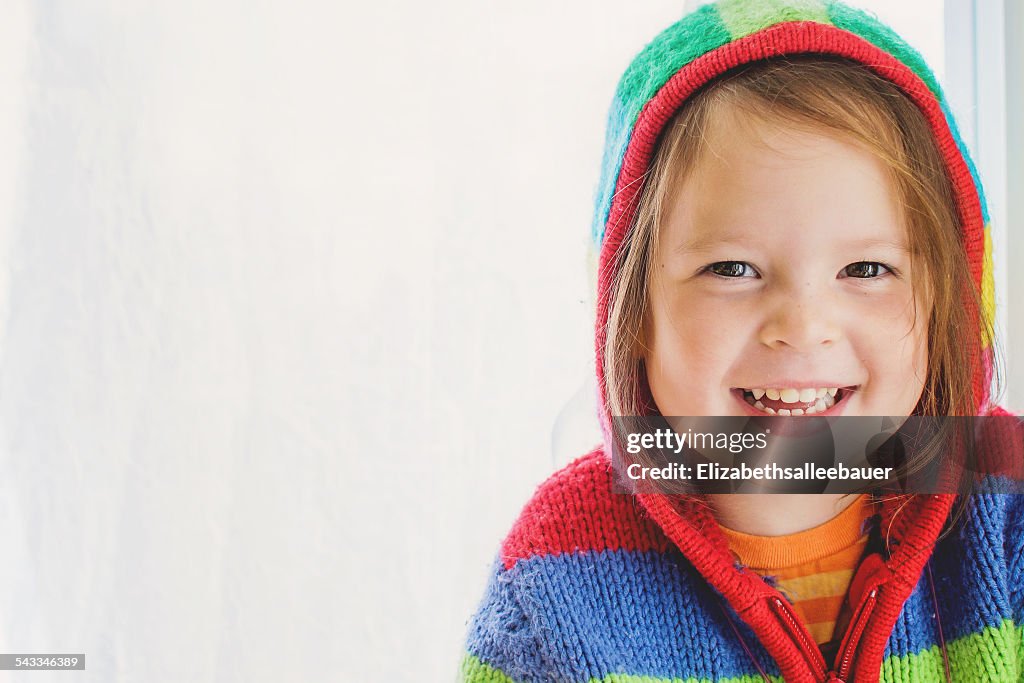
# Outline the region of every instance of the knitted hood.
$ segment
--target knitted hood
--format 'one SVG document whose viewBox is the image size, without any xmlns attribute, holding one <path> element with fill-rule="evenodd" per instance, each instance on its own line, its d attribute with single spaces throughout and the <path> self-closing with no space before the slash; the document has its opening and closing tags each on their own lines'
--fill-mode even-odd
<svg viewBox="0 0 1024 683">
<path fill-rule="evenodd" d="M 973 282 L 983 294 L 983 315 L 992 317 L 993 285 L 989 219 L 980 182 L 939 85 L 921 56 L 886 26 L 864 12 L 827 0 L 725 0 L 701 7 L 661 33 L 637 55 L 621 79 L 610 112 L 592 236 L 597 262 L 596 362 L 599 393 L 599 415 L 607 454 L 611 452 L 611 418 L 607 405 L 603 359 L 610 298 L 617 253 L 635 219 L 636 206 L 659 134 L 681 105 L 703 85 L 732 67 L 780 55 L 813 53 L 843 57 L 862 64 L 900 88 L 917 105 L 931 127 L 956 192 L 963 242 Z M 804 680 L 808 666 L 821 668 L 782 631 L 778 613 L 772 610 L 771 589 L 750 573 L 737 570 L 727 542 L 710 513 L 700 505 L 673 502 L 666 496 L 637 494 L 640 506 L 751 628 L 793 680 Z M 956 497 L 949 495 L 917 495 L 897 510 L 894 502 L 882 504 L 882 528 L 888 530 L 888 556 L 857 581 L 855 591 L 877 591 L 873 612 L 858 649 L 857 670 L 877 674 L 888 637 L 906 599 L 916 585 Z M 992 364 L 988 360 L 972 382 L 979 413 L 987 406 Z M 980 325 L 973 341 L 987 360 L 992 354 Z"/>
</svg>

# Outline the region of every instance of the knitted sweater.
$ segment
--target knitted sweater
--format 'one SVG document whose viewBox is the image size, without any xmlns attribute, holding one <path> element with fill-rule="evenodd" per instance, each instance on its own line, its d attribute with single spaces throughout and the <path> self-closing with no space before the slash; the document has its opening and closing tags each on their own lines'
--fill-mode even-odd
<svg viewBox="0 0 1024 683">
<path fill-rule="evenodd" d="M 790 625 L 777 592 L 753 572 L 738 569 L 729 558 L 719 526 L 705 510 L 694 507 L 672 516 L 654 508 L 652 517 L 642 514 L 643 503 L 625 495 L 609 493 L 612 479 L 600 448 L 569 465 L 540 486 L 502 546 L 485 595 L 470 628 L 462 680 L 495 683 L 514 681 L 600 681 L 604 683 L 671 683 L 703 681 L 825 681 L 827 669 L 808 634 L 803 636 Z M 1024 509 L 1019 495 L 975 494 L 961 532 L 932 545 L 948 509 L 948 496 L 924 496 L 899 530 L 892 556 L 851 589 L 851 602 L 860 606 L 873 591 L 850 676 L 830 680 L 880 681 L 943 681 L 945 662 L 940 643 L 943 639 L 953 681 L 1018 681 L 1024 679 Z"/>
<path fill-rule="evenodd" d="M 597 255 L 598 292 L 595 336 L 600 420 L 605 442 L 552 476 L 538 488 L 501 546 L 483 599 L 469 626 L 461 680 L 478 682 L 597 681 L 604 683 L 807 681 L 1024 681 L 1024 503 L 1021 496 L 999 493 L 1008 482 L 997 475 L 986 476 L 979 492 L 970 496 L 963 521 L 939 542 L 956 495 L 917 495 L 901 502 L 884 500 L 879 511 L 887 542 L 884 552 L 866 557 L 850 587 L 850 605 L 856 605 L 836 662 L 825 662 L 812 637 L 780 592 L 733 558 L 719 525 L 705 506 L 660 495 L 614 493 L 610 461 L 612 425 L 604 391 L 603 353 L 611 284 L 620 245 L 635 216 L 636 201 L 662 128 L 688 97 L 709 80 L 735 66 L 782 54 L 821 53 L 854 59 L 898 86 L 920 109 L 932 129 L 954 187 L 971 276 L 989 317 L 993 303 L 990 230 L 982 189 L 939 86 L 921 57 L 875 18 L 831 0 L 725 0 L 701 8 L 664 31 L 637 56 L 621 80 L 611 108 L 593 234 Z M 1010 458 L 1017 478 L 1024 448 L 1019 429 L 1010 426 L 987 435 L 983 450 Z M 989 407 L 990 363 L 975 375 L 973 387 L 979 413 L 1006 413 Z M 989 340 L 980 334 L 972 342 L 990 358 Z"/>
</svg>

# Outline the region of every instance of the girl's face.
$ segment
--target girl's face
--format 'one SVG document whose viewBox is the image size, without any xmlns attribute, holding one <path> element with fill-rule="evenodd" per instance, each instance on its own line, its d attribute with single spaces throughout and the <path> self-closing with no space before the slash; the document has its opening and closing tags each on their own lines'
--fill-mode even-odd
<svg viewBox="0 0 1024 683">
<path fill-rule="evenodd" d="M 829 134 L 792 130 L 767 123 L 711 126 L 704 156 L 668 200 L 650 280 L 645 359 L 650 390 L 662 416 L 720 416 L 757 414 L 910 415 L 920 398 L 926 378 L 928 306 L 912 290 L 911 255 L 895 192 L 882 162 L 868 152 Z"/>
</svg>

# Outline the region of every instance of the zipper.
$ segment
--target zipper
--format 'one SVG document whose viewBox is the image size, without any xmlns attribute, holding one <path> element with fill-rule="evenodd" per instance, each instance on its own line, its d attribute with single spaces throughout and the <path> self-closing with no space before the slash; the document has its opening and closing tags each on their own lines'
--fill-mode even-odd
<svg viewBox="0 0 1024 683">
<path fill-rule="evenodd" d="M 782 620 L 789 631 L 790 635 L 814 672 L 816 681 L 824 681 L 827 674 L 827 665 L 821 653 L 813 643 L 808 646 L 809 640 L 805 627 L 803 627 L 792 613 L 785 601 L 778 597 L 771 598 L 771 603 L 776 613 L 782 616 Z"/>
<path fill-rule="evenodd" d="M 839 679 L 845 681 L 848 674 L 852 659 L 875 602 L 878 589 L 874 587 L 867 595 L 859 607 L 856 615 L 851 623 L 850 630 L 846 638 L 846 643 L 839 661 L 838 675 Z"/>
<path fill-rule="evenodd" d="M 778 597 L 771 597 L 771 603 L 775 612 L 782 617 L 782 621 L 794 642 L 809 664 L 818 681 L 842 683 L 847 681 L 854 655 L 877 597 L 877 588 L 873 588 L 861 603 L 850 625 L 839 661 L 838 671 L 830 670 L 820 651 L 810 638 L 806 628 L 802 626 L 785 601 Z"/>
</svg>

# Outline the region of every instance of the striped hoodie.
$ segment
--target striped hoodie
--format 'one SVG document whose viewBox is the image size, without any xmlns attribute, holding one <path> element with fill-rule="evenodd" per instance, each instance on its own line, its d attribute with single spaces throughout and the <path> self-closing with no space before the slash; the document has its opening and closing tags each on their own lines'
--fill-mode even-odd
<svg viewBox="0 0 1024 683">
<path fill-rule="evenodd" d="M 782 595 L 755 573 L 737 565 L 714 515 L 698 503 L 672 503 L 667 496 L 613 494 L 610 465 L 611 421 L 604 392 L 603 352 L 613 270 L 661 130 L 690 95 L 716 76 L 736 66 L 783 54 L 813 53 L 840 56 L 860 63 L 898 86 L 917 105 L 931 127 L 955 189 L 965 252 L 987 316 L 992 316 L 993 288 L 990 226 L 981 185 L 939 85 L 921 57 L 888 28 L 868 14 L 829 0 L 725 0 L 701 7 L 661 33 L 633 60 L 620 82 L 611 108 L 592 233 L 598 289 L 595 335 L 600 419 L 605 442 L 556 473 L 539 487 L 500 546 L 485 594 L 469 625 L 459 680 L 496 683 L 539 681 L 622 683 L 678 683 L 784 681 L 1024 681 L 1024 507 L 1021 496 L 997 493 L 1008 482 L 990 474 L 970 500 L 958 528 L 938 541 L 957 495 L 918 495 L 899 503 L 882 501 L 879 521 L 888 533 L 884 552 L 866 557 L 850 588 L 850 603 L 856 606 L 835 661 L 827 662 Z M 989 339 L 979 333 L 973 340 L 986 362 L 973 381 L 979 413 L 1007 414 L 988 405 L 991 370 Z M 1024 458 L 1019 431 L 1010 429 L 990 435 L 985 448 L 1011 456 L 1017 467 Z"/>
</svg>

